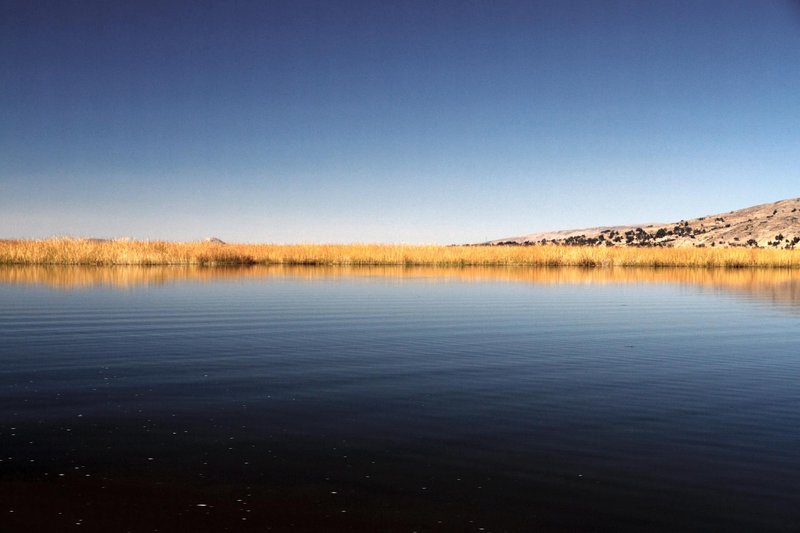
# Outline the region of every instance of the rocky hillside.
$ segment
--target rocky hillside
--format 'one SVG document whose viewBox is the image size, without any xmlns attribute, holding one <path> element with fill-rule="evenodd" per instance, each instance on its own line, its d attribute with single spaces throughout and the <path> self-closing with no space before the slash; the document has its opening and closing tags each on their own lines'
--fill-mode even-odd
<svg viewBox="0 0 800 533">
<path fill-rule="evenodd" d="M 669 223 L 627 226 L 603 227 L 540 233 L 492 241 L 484 244 L 499 245 L 518 245 L 551 244 L 600 246 L 727 247 L 752 247 L 800 249 L 800 197 L 709 216 Z"/>
</svg>

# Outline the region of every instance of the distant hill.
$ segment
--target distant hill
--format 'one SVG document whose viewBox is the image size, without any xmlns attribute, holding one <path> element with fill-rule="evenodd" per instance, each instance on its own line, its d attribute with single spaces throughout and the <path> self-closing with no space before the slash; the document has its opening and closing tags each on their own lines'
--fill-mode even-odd
<svg viewBox="0 0 800 533">
<path fill-rule="evenodd" d="M 498 245 L 562 244 L 568 245 L 696 247 L 752 247 L 800 249 L 800 198 L 794 198 L 714 215 L 668 223 L 622 226 L 601 227 L 538 233 L 495 240 L 483 244 Z"/>
</svg>

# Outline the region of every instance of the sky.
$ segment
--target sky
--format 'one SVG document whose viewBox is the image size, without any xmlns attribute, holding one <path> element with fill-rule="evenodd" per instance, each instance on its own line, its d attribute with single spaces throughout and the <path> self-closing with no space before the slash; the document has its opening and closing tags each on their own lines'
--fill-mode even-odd
<svg viewBox="0 0 800 533">
<path fill-rule="evenodd" d="M 679 220 L 800 196 L 800 2 L 791 0 L 577 0 L 407 1 L 343 0 L 183 1 L 0 0 L 0 239 L 60 236 L 192 240 L 215 236 L 230 242 L 320 242 L 467 243 L 555 229 Z"/>
</svg>

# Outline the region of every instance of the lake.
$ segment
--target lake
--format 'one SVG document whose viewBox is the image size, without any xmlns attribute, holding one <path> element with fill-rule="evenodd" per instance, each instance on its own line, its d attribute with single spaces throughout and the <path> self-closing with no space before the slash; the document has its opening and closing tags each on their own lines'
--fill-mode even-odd
<svg viewBox="0 0 800 533">
<path fill-rule="evenodd" d="M 800 531 L 800 272 L 769 270 L 463 268 L 459 269 L 276 267 L 222 268 L 155 267 L 1 267 L 0 286 L 0 531 Z"/>
</svg>

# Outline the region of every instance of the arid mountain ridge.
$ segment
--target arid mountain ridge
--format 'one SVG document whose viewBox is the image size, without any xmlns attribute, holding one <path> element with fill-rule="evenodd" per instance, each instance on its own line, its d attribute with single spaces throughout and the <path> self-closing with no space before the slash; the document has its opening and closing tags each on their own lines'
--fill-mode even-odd
<svg viewBox="0 0 800 533">
<path fill-rule="evenodd" d="M 600 227 L 536 233 L 491 241 L 483 244 L 498 245 L 525 245 L 548 244 L 596 246 L 677 247 L 750 247 L 792 249 L 800 249 L 800 197 L 750 207 L 729 212 L 670 223 Z"/>
</svg>

